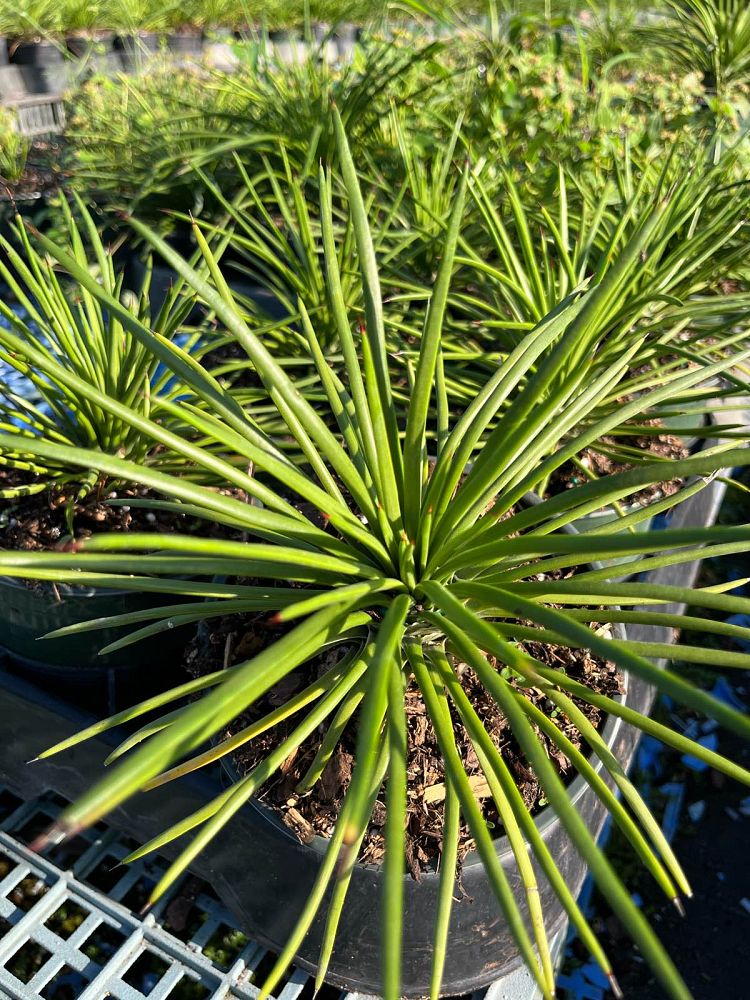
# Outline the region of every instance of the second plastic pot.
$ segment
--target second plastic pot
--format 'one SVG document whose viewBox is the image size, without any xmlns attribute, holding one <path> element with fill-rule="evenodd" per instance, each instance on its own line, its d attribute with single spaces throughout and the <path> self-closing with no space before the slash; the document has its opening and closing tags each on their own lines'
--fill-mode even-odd
<svg viewBox="0 0 750 1000">
<path fill-rule="evenodd" d="M 169 629 L 148 639 L 105 656 L 99 656 L 99 650 L 133 629 L 107 628 L 59 638 L 41 639 L 47 633 L 67 625 L 165 605 L 164 596 L 133 591 L 81 588 L 22 581 L 0 576 L 0 648 L 15 671 L 38 681 L 76 702 L 105 708 L 122 707 L 134 699 L 168 687 L 179 679 L 179 667 L 185 642 L 190 633 L 185 627 Z"/>
<path fill-rule="evenodd" d="M 162 41 L 160 36 L 152 32 L 141 32 L 133 35 L 124 35 L 116 37 L 114 41 L 114 50 L 119 52 L 123 71 L 127 73 L 138 73 L 142 72 L 149 60 L 161 51 Z"/>
<path fill-rule="evenodd" d="M 30 66 L 40 68 L 48 68 L 58 66 L 64 62 L 64 49 L 61 43 L 45 39 L 32 39 L 19 41 L 10 45 L 11 61 L 17 65 Z"/>
</svg>

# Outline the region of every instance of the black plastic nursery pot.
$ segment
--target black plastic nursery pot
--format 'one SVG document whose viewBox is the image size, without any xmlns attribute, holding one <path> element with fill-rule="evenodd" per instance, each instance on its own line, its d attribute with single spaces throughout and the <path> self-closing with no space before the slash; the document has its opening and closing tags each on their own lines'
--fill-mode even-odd
<svg viewBox="0 0 750 1000">
<path fill-rule="evenodd" d="M 359 37 L 359 30 L 355 24 L 341 24 L 332 26 L 327 24 L 315 24 L 313 28 L 313 40 L 327 59 L 332 60 L 345 61 L 351 59 Z"/>
<path fill-rule="evenodd" d="M 300 31 L 294 28 L 271 29 L 268 33 L 269 40 L 275 43 L 292 42 L 298 42 L 302 41 L 302 35 Z"/>
<path fill-rule="evenodd" d="M 49 208 L 49 199 L 58 193 L 59 187 L 56 176 L 45 169 L 44 173 L 37 177 L 36 190 L 12 191 L 0 185 L 0 234 L 15 247 L 19 247 L 19 237 L 15 227 L 17 214 L 27 224 L 44 234 L 49 230 L 51 212 Z M 0 281 L 0 295 L 6 296 L 6 301 L 13 302 L 15 298 L 14 294 L 4 282 Z"/>
<path fill-rule="evenodd" d="M 149 289 L 149 300 L 153 316 L 158 315 L 179 276 L 177 272 L 162 263 L 157 259 L 153 264 Z M 143 286 L 147 271 L 145 263 L 136 252 L 129 259 L 126 266 L 125 287 L 137 293 Z M 199 323 L 204 314 L 200 306 L 196 306 L 187 318 L 186 323 Z M 189 252 L 184 254 L 189 257 Z"/>
<path fill-rule="evenodd" d="M 58 66 L 64 62 L 64 46 L 60 43 L 46 39 L 33 39 L 14 42 L 9 46 L 10 60 L 14 65 L 46 68 Z"/>
<path fill-rule="evenodd" d="M 342 24 L 335 27 L 332 38 L 336 45 L 337 55 L 339 59 L 345 59 L 351 57 L 358 42 L 361 36 L 361 29 L 353 24 Z"/>
<path fill-rule="evenodd" d="M 298 31 L 292 30 L 275 30 L 268 33 L 269 40 L 277 57 L 284 62 L 296 62 L 302 59 L 305 48 L 305 44 L 301 35 Z"/>
<path fill-rule="evenodd" d="M 67 41 L 68 50 L 72 57 L 77 61 L 76 76 L 80 79 L 96 74 L 114 75 L 122 69 L 122 64 L 119 53 L 115 52 L 114 45 L 115 36 L 113 32 L 98 32 L 94 34 L 80 34 L 68 36 Z"/>
<path fill-rule="evenodd" d="M 328 24 L 317 23 L 312 26 L 312 39 L 317 55 L 325 61 L 333 61 L 338 58 L 338 53 L 336 45 L 332 35 L 332 28 Z"/>
<path fill-rule="evenodd" d="M 274 951 L 286 943 L 304 906 L 321 864 L 325 842 L 320 838 L 302 845 L 269 809 L 255 804 L 244 811 L 252 815 L 253 849 L 242 853 L 242 865 L 237 864 L 241 830 L 229 827 L 210 845 L 207 861 L 213 886 L 246 931 Z M 445 996 L 469 993 L 510 975 L 522 962 L 479 859 L 470 855 L 464 863 L 461 881 L 464 890 L 452 909 L 443 991 Z M 355 867 L 326 980 L 334 985 L 368 995 L 381 993 L 381 914 L 382 869 L 372 866 Z M 417 883 L 407 874 L 404 879 L 404 928 L 402 996 L 414 999 L 428 994 L 439 877 L 429 872 Z M 582 886 L 588 870 L 556 815 L 547 807 L 536 818 L 537 827 L 574 896 Z M 725 488 L 717 480 L 674 510 L 672 526 L 689 527 L 714 523 Z M 606 819 L 606 809 L 580 777 L 572 782 L 568 793 L 596 840 Z M 603 731 L 604 739 L 626 771 L 639 744 L 639 731 L 610 716 Z M 566 917 L 560 902 L 540 870 L 535 865 L 549 939 L 565 926 Z M 294 962 L 307 970 L 315 971 L 325 922 L 324 905 Z M 523 913 L 528 915 L 516 863 L 506 837 L 499 837 L 494 846 Z M 626 676 L 623 700 L 628 707 L 647 714 L 653 701 L 654 689 L 634 676 Z M 700 563 L 656 569 L 650 577 L 655 583 L 693 586 Z M 626 635 L 638 641 L 672 642 L 676 636 L 666 627 L 632 625 Z M 681 614 L 682 608 L 670 605 L 668 611 Z"/>
<path fill-rule="evenodd" d="M 196 57 L 200 57 L 203 51 L 204 41 L 204 37 L 202 33 L 197 31 L 187 31 L 170 34 L 167 38 L 167 47 L 174 54 L 178 56 L 188 57 L 192 56 Z"/>
<path fill-rule="evenodd" d="M 100 649 L 126 634 L 128 630 L 108 628 L 62 638 L 40 639 L 46 633 L 70 624 L 146 609 L 164 604 L 163 596 L 130 591 L 74 587 L 0 577 L 0 652 L 13 670 L 86 704 L 123 707 L 134 698 L 177 683 L 183 647 L 189 632 L 184 628 L 169 629 L 140 644 L 103 656 L 98 655 Z"/>
<path fill-rule="evenodd" d="M 160 51 L 162 40 L 162 36 L 154 32 L 140 32 L 133 34 L 119 35 L 115 37 L 114 47 L 119 50 L 125 52 L 147 52 L 154 53 Z"/>
<path fill-rule="evenodd" d="M 11 195 L 0 190 L 0 236 L 17 246 L 18 238 L 15 226 L 16 212 L 23 218 L 35 221 L 44 204 L 42 193 L 19 195 L 15 194 Z M 0 282 L 0 293 L 5 293 L 8 287 Z"/>
<path fill-rule="evenodd" d="M 137 34 L 117 36 L 114 41 L 114 49 L 119 53 L 123 70 L 127 72 L 136 72 L 142 70 L 147 61 L 162 49 L 162 36 L 151 32 L 142 32 Z"/>
<path fill-rule="evenodd" d="M 95 33 L 84 33 L 68 35 L 66 41 L 68 50 L 72 56 L 78 59 L 85 59 L 93 55 L 103 55 L 113 50 L 115 37 L 114 32 L 99 32 Z"/>
<path fill-rule="evenodd" d="M 14 84 L 19 96 L 30 95 L 53 94 L 59 97 L 67 88 L 70 81 L 70 68 L 64 43 L 55 40 L 43 39 L 21 40 L 9 40 L 8 48 L 10 65 L 15 67 L 16 73 Z"/>
</svg>

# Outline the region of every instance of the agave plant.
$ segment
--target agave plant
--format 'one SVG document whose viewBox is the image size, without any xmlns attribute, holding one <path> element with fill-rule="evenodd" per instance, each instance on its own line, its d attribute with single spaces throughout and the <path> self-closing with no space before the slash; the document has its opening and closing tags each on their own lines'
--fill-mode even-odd
<svg viewBox="0 0 750 1000">
<path fill-rule="evenodd" d="M 380 160 L 387 147 L 380 124 L 391 103 L 402 104 L 423 94 L 431 79 L 437 43 L 421 44 L 416 50 L 403 44 L 374 39 L 358 55 L 355 63 L 335 67 L 322 59 L 313 47 L 302 61 L 289 65 L 248 45 L 255 55 L 240 63 L 236 72 L 169 67 L 158 62 L 136 78 L 109 80 L 96 77 L 74 95 L 68 124 L 66 157 L 72 185 L 90 201 L 94 195 L 110 207 L 127 208 L 155 225 L 165 226 L 164 206 L 206 218 L 222 216 L 222 205 L 213 201 L 206 176 L 230 201 L 244 189 L 245 175 L 256 180 L 266 156 L 281 175 L 285 168 L 278 151 L 283 149 L 299 175 L 316 181 L 316 159 L 332 153 L 332 136 L 325 126 L 329 99 L 338 99 L 353 137 Z M 249 16 L 261 13 L 253 6 Z"/>
<path fill-rule="evenodd" d="M 556 866 L 505 761 L 463 689 L 459 664 L 467 664 L 498 705 L 554 809 L 616 912 L 672 997 L 689 996 L 678 973 L 579 815 L 539 740 L 539 726 L 599 795 L 669 899 L 690 892 L 684 874 L 646 806 L 602 739 L 576 705 L 589 703 L 749 784 L 749 771 L 542 662 L 529 651 L 528 641 L 590 651 L 744 736 L 750 733 L 746 717 L 649 658 L 671 654 L 662 645 L 619 638 L 592 624 L 627 622 L 682 624 L 681 618 L 654 608 L 673 600 L 708 610 L 748 610 L 748 602 L 721 591 L 608 582 L 608 571 L 591 567 L 595 559 L 641 552 L 635 570 L 689 562 L 706 555 L 747 550 L 750 527 L 672 530 L 632 537 L 599 531 L 581 538 L 563 530 L 577 517 L 662 478 L 662 465 L 648 464 L 524 508 L 528 485 L 622 421 L 746 360 L 749 350 L 698 364 L 576 432 L 572 431 L 622 379 L 634 354 L 628 348 L 583 384 L 571 375 L 596 346 L 602 314 L 619 293 L 625 266 L 615 266 L 588 290 L 571 294 L 522 338 L 458 419 L 451 419 L 444 387 L 441 339 L 469 178 L 466 170 L 458 188 L 422 333 L 407 412 L 393 403 L 377 261 L 364 202 L 341 120 L 333 115 L 358 255 L 366 320 L 358 341 L 342 295 L 329 197 L 331 178 L 321 169 L 323 245 L 332 310 L 337 319 L 345 376 L 328 365 L 303 304 L 299 307 L 309 348 L 329 404 L 325 420 L 236 310 L 207 242 L 195 229 L 214 287 L 146 226 L 135 227 L 195 289 L 243 346 L 305 460 L 296 464 L 174 343 L 155 335 L 67 252 L 43 240 L 45 247 L 96 300 L 193 389 L 196 403 L 162 404 L 188 427 L 255 470 L 248 482 L 263 506 L 250 506 L 176 476 L 114 455 L 36 439 L 23 443 L 39 460 L 68 462 L 146 484 L 166 498 L 152 503 L 244 529 L 248 542 L 225 542 L 175 535 L 102 535 L 56 553 L 0 553 L 2 573 L 194 596 L 194 602 L 116 618 L 117 624 L 141 625 L 122 644 L 173 626 L 247 611 L 271 614 L 283 633 L 255 656 L 97 724 L 42 754 L 47 756 L 149 710 L 169 707 L 118 748 L 115 769 L 65 810 L 38 846 L 91 824 L 130 796 L 214 761 L 290 716 L 298 724 L 260 764 L 213 800 L 132 854 L 131 861 L 192 830 L 197 832 L 152 893 L 153 903 L 302 743 L 324 724 L 328 731 L 309 778 L 314 781 L 348 725 L 356 730 L 355 767 L 312 894 L 261 994 L 268 997 L 302 942 L 331 885 L 318 981 L 325 977 L 352 872 L 378 790 L 385 779 L 387 811 L 383 901 L 383 996 L 400 996 L 406 783 L 404 686 L 416 684 L 443 756 L 447 799 L 431 994 L 439 995 L 455 881 L 460 816 L 467 824 L 518 949 L 545 998 L 554 996 L 553 968 L 529 848 L 578 932 L 614 985 L 613 969 Z M 256 723 L 206 749 L 206 741 L 327 645 L 345 642 L 355 650 L 308 688 Z M 458 722 L 469 732 L 520 869 L 525 904 L 511 890 L 455 743 Z M 129 408 L 128 403 L 95 394 L 102 410 L 156 435 L 170 448 L 236 478 L 236 466 Z M 671 474 L 693 477 L 669 506 L 699 491 L 718 468 L 750 463 L 748 450 L 726 444 L 674 464 Z M 622 804 L 562 732 L 567 725 L 577 728 L 623 794 Z M 750 631 L 705 617 L 695 622 L 707 632 L 747 638 Z M 711 650 L 713 665 L 748 667 L 744 654 Z M 540 688 L 560 715 L 546 719 L 527 695 Z M 548 453 L 560 423 L 571 427 L 571 442 Z M 680 659 L 706 662 L 705 650 L 682 644 Z M 433 446 L 426 444 L 431 398 L 437 413 Z M 638 233 L 621 251 L 623 260 L 639 255 Z M 17 436 L 1 434 L 0 454 L 17 448 Z M 177 699 L 199 692 L 202 697 L 174 709 Z M 102 621 L 68 628 L 65 633 L 104 626 Z M 302 512 L 310 507 L 324 515 L 324 525 Z"/>
<path fill-rule="evenodd" d="M 677 67 L 687 72 L 700 71 L 708 88 L 723 95 L 731 88 L 750 82 L 750 11 L 743 0 L 667 0 L 668 22 L 645 29 L 645 41 L 655 43 Z"/>
<path fill-rule="evenodd" d="M 508 171 L 476 170 L 471 183 L 472 216 L 460 235 L 456 262 L 463 269 L 454 280 L 450 298 L 452 340 L 463 334 L 464 351 L 446 360 L 446 385 L 450 403 L 467 404 L 480 390 L 496 363 L 497 353 L 510 352 L 542 318 L 589 282 L 599 282 L 615 267 L 620 272 L 619 293 L 598 315 L 599 341 L 588 362 L 604 370 L 630 345 L 638 343 L 638 358 L 643 368 L 614 385 L 612 393 L 585 417 L 588 422 L 602 415 L 604 407 L 618 407 L 622 396 L 637 393 L 663 379 L 677 377 L 685 367 L 737 343 L 749 300 L 742 286 L 727 295 L 718 295 L 728 276 L 740 274 L 744 253 L 745 206 L 750 192 L 745 183 L 732 181 L 735 158 L 733 150 L 718 156 L 692 138 L 685 145 L 696 168 L 686 171 L 674 154 L 643 159 L 624 147 L 621 162 L 615 161 L 612 177 L 575 173 L 558 166 L 556 184 L 550 196 L 515 181 Z M 627 249 L 638 243 L 639 260 L 626 265 Z"/>
<path fill-rule="evenodd" d="M 15 242 L 0 238 L 4 259 L 0 261 L 0 277 L 11 291 L 13 304 L 0 300 L 0 314 L 6 322 L 0 329 L 0 356 L 5 372 L 0 377 L 0 426 L 16 428 L 16 453 L 4 453 L 0 466 L 28 472 L 22 483 L 4 487 L 2 495 L 5 499 L 43 491 L 53 484 L 78 483 L 81 497 L 99 483 L 100 475 L 95 466 L 83 470 L 77 465 L 34 459 L 23 449 L 25 440 L 43 440 L 73 447 L 105 451 L 137 463 L 148 463 L 157 445 L 132 423 L 134 413 L 146 417 L 157 411 L 160 398 L 174 396 L 178 391 L 171 373 L 113 312 L 105 309 L 87 290 L 77 289 L 56 270 L 53 259 L 39 251 L 19 217 L 15 225 Z M 184 329 L 195 297 L 181 294 L 182 282 L 176 282 L 159 314 L 151 314 L 148 271 L 139 295 L 124 290 L 124 273 L 116 269 L 114 257 L 99 238 L 93 219 L 79 199 L 75 208 L 85 227 L 81 232 L 66 201 L 62 200 L 61 208 L 69 234 L 69 250 L 79 266 L 96 278 L 98 285 L 128 309 L 130 314 L 168 342 L 178 337 L 189 351 L 201 334 Z M 130 419 L 121 421 L 101 409 L 94 398 L 82 395 L 81 385 L 126 404 Z M 157 460 L 162 464 L 170 459 L 162 452 Z M 85 249 L 83 232 L 91 249 Z"/>
<path fill-rule="evenodd" d="M 495 329 L 527 329 L 590 276 L 598 279 L 618 261 L 620 252 L 658 199 L 667 201 L 666 210 L 653 217 L 653 233 L 648 247 L 644 249 L 644 266 L 633 272 L 631 286 L 606 318 L 602 333 L 610 338 L 625 336 L 630 328 L 647 317 L 655 326 L 663 314 L 671 321 L 675 307 L 690 298 L 691 322 L 695 321 L 694 297 L 715 291 L 743 259 L 745 213 L 750 191 L 747 184 L 732 179 L 737 150 L 717 150 L 697 136 L 688 136 L 664 154 L 656 148 L 643 155 L 631 150 L 627 142 L 623 143 L 610 171 L 570 170 L 559 164 L 549 192 L 538 192 L 539 209 L 529 210 L 535 200 L 524 183 L 517 183 L 508 171 L 501 171 L 498 178 L 476 178 L 475 197 L 489 243 L 476 249 L 464 240 L 461 247 L 479 273 L 488 271 L 487 261 L 502 270 L 495 287 L 500 301 L 492 318 Z M 745 306 L 737 303 L 738 315 Z M 648 286 L 655 294 L 644 294 Z"/>
<path fill-rule="evenodd" d="M 231 202 L 200 168 L 196 168 L 201 179 L 225 213 L 224 223 L 199 222 L 203 235 L 213 243 L 213 254 L 219 262 L 229 250 L 233 258 L 223 268 L 228 280 L 235 276 L 266 291 L 272 306 L 243 293 L 235 280 L 235 300 L 249 318 L 268 323 L 267 342 L 292 355 L 307 355 L 305 338 L 294 334 L 294 323 L 299 323 L 298 300 L 305 304 L 324 352 L 335 348 L 337 337 L 336 322 L 330 311 L 326 288 L 325 268 L 318 251 L 320 226 L 300 180 L 294 175 L 286 152 L 281 149 L 282 171 L 280 175 L 263 156 L 263 170 L 254 178 L 249 177 L 240 160 L 236 158 L 238 173 L 243 182 L 239 192 Z M 342 289 L 348 305 L 361 305 L 359 289 L 351 267 L 354 251 L 353 233 L 348 225 L 339 252 L 339 269 L 342 274 Z M 280 313 L 282 322 L 274 325 L 271 308 Z M 180 216 L 183 222 L 191 221 L 185 216 Z"/>
<path fill-rule="evenodd" d="M 232 287 L 235 301 L 251 321 L 265 323 L 264 341 L 272 349 L 310 362 L 306 339 L 299 331 L 300 317 L 298 304 L 301 300 L 315 328 L 317 340 L 327 356 L 335 355 L 338 344 L 338 324 L 328 296 L 325 264 L 320 253 L 321 229 L 318 206 L 310 200 L 310 184 L 297 176 L 283 147 L 278 155 L 282 168 L 278 173 L 264 155 L 262 172 L 251 178 L 237 157 L 237 171 L 243 182 L 240 191 L 231 201 L 200 167 L 195 168 L 206 189 L 226 213 L 221 223 L 197 221 Z M 418 334 L 413 315 L 407 328 L 402 326 L 407 314 L 415 311 L 422 320 L 427 294 L 423 279 L 433 273 L 440 253 L 442 236 L 455 192 L 455 174 L 451 167 L 459 134 L 460 120 L 448 148 L 440 157 L 429 178 L 424 175 L 422 161 L 416 159 L 394 113 L 394 128 L 404 160 L 405 180 L 396 190 L 384 182 L 376 186 L 370 199 L 371 229 L 376 250 L 380 253 L 381 281 L 389 294 L 389 337 L 394 353 L 404 348 L 404 335 Z M 332 191 L 329 208 L 336 227 L 338 266 L 347 311 L 362 313 L 361 283 L 357 280 L 355 239 L 350 219 L 341 211 L 342 192 Z M 237 274 L 244 283 L 262 287 L 279 319 L 274 323 L 269 304 L 245 293 L 232 279 Z M 224 375 L 247 364 L 246 360 L 216 370 L 215 374 Z M 206 350 L 214 351 L 217 343 L 206 343 Z M 408 202 L 416 219 L 409 218 Z M 190 217 L 177 214 L 184 224 Z"/>
<path fill-rule="evenodd" d="M 316 180 L 318 159 L 335 156 L 335 141 L 329 125 L 328 105 L 333 99 L 339 105 L 353 144 L 380 157 L 387 144 L 382 134 L 381 123 L 391 105 L 401 106 L 424 97 L 430 85 L 444 75 L 437 72 L 433 60 L 442 47 L 437 43 L 421 42 L 416 46 L 408 46 L 403 41 L 374 38 L 364 47 L 351 64 L 330 65 L 313 47 L 302 60 L 288 65 L 269 55 L 237 79 L 227 77 L 216 80 L 217 92 L 228 89 L 237 94 L 253 112 L 259 136 L 248 133 L 242 121 L 227 118 L 234 134 L 229 138 L 216 133 L 216 147 L 191 158 L 191 162 L 205 169 L 230 150 L 238 152 L 251 175 L 259 148 L 282 174 L 285 164 L 277 156 L 280 146 L 303 179 Z"/>
<path fill-rule="evenodd" d="M 82 194 L 89 205 L 94 200 L 112 208 L 138 203 L 141 214 L 157 220 L 164 205 L 197 213 L 205 208 L 204 197 L 194 174 L 184 171 L 184 161 L 202 147 L 200 135 L 207 132 L 215 134 L 230 114 L 248 121 L 251 111 L 238 93 L 225 88 L 219 92 L 206 84 L 205 73 L 156 62 L 145 72 L 133 77 L 94 77 L 75 92 L 71 99 L 66 134 L 65 165 L 70 175 L 70 186 Z"/>
</svg>

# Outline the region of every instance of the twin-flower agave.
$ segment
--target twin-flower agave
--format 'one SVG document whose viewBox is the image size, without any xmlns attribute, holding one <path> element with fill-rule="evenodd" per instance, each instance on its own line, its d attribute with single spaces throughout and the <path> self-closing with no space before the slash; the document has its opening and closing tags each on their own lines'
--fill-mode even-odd
<svg viewBox="0 0 750 1000">
<path fill-rule="evenodd" d="M 80 498 L 103 485 L 96 464 L 87 467 L 30 454 L 23 446 L 27 438 L 120 455 L 140 465 L 153 461 L 154 441 L 132 424 L 132 413 L 148 417 L 158 412 L 160 398 L 170 398 L 177 392 L 174 378 L 148 345 L 133 335 L 112 310 L 108 310 L 84 288 L 75 296 L 48 256 L 38 251 L 18 218 L 13 242 L 0 236 L 0 280 L 10 289 L 12 304 L 0 300 L 0 428 L 17 430 L 16 449 L 3 449 L 0 468 L 17 472 L 16 481 L 1 484 L 0 497 L 12 500 L 74 482 Z M 183 330 L 194 303 L 177 281 L 159 311 L 149 303 L 150 268 L 137 293 L 125 290 L 123 274 L 116 271 L 113 256 L 107 251 L 89 212 L 77 197 L 76 208 L 81 220 L 80 229 L 67 202 L 60 202 L 67 228 L 69 251 L 77 266 L 96 276 L 98 288 L 119 301 L 131 300 L 131 314 L 157 337 L 170 341 L 176 338 L 189 350 L 200 336 Z M 102 409 L 95 400 L 80 389 L 81 383 L 121 402 L 129 407 L 130 416 L 123 420 Z M 159 454 L 160 467 L 173 463 L 176 456 Z"/>
<path fill-rule="evenodd" d="M 527 640 L 588 651 L 742 735 L 750 734 L 745 716 L 652 661 L 665 647 L 617 637 L 601 625 L 622 622 L 681 625 L 662 605 L 685 601 L 708 612 L 750 611 L 750 603 L 721 590 L 609 582 L 610 571 L 592 566 L 596 560 L 634 554 L 633 572 L 748 548 L 750 526 L 635 533 L 627 531 L 653 512 L 637 508 L 621 520 L 621 532 L 597 529 L 582 536 L 565 530 L 576 519 L 663 479 L 664 463 L 654 461 L 527 506 L 528 488 L 621 423 L 742 363 L 750 351 L 705 349 L 663 384 L 587 420 L 638 359 L 638 334 L 600 366 L 599 320 L 645 257 L 661 199 L 635 230 L 618 263 L 592 289 L 571 295 L 518 342 L 456 420 L 447 402 L 441 338 L 470 172 L 464 173 L 448 225 L 405 412 L 394 405 L 377 267 L 363 198 L 340 121 L 335 117 L 340 159 L 356 241 L 365 307 L 361 339 L 343 305 L 330 200 L 330 178 L 321 170 L 321 221 L 328 290 L 344 363 L 330 366 L 301 303 L 302 328 L 327 401 L 315 409 L 240 316 L 209 247 L 196 229 L 210 280 L 205 280 L 156 236 L 135 225 L 206 303 L 246 352 L 298 449 L 295 459 L 181 349 L 148 329 L 70 255 L 44 240 L 45 247 L 92 297 L 174 372 L 192 398 L 160 404 L 165 423 L 71 374 L 67 384 L 92 405 L 261 503 L 249 504 L 180 476 L 100 451 L 29 437 L 23 447 L 38 460 L 60 462 L 146 485 L 165 500 L 147 502 L 242 530 L 248 542 L 126 533 L 93 537 L 52 553 L 0 553 L 0 573 L 179 595 L 184 602 L 119 617 L 116 622 L 140 626 L 121 645 L 176 625 L 244 612 L 263 612 L 286 629 L 250 660 L 198 679 L 107 720 L 45 752 L 44 757 L 152 709 L 168 708 L 119 747 L 113 770 L 63 813 L 48 836 L 72 835 L 135 794 L 218 759 L 282 720 L 295 720 L 290 732 L 259 764 L 211 801 L 131 856 L 139 856 L 195 831 L 151 896 L 154 902 L 301 744 L 324 726 L 326 734 L 310 778 L 314 781 L 348 725 L 356 734 L 355 768 L 308 904 L 263 989 L 268 996 L 296 953 L 329 891 L 318 980 L 324 979 L 357 853 L 383 781 L 386 787 L 382 965 L 383 996 L 400 996 L 405 821 L 407 807 L 405 685 L 417 685 L 443 758 L 446 801 L 431 993 L 438 995 L 446 953 L 461 821 L 466 823 L 517 948 L 546 998 L 554 995 L 554 979 L 536 873 L 551 883 L 568 917 L 613 984 L 612 968 L 547 848 L 509 769 L 462 686 L 466 664 L 499 707 L 553 809 L 618 915 L 672 997 L 689 995 L 673 965 L 575 808 L 539 738 L 542 731 L 595 789 L 669 899 L 691 891 L 654 818 L 579 705 L 587 702 L 749 784 L 747 770 L 535 658 Z M 304 690 L 232 737 L 210 741 L 287 675 L 337 642 L 350 651 Z M 518 865 L 523 890 L 512 891 L 455 742 L 458 723 L 468 731 Z M 686 482 L 680 493 L 657 504 L 662 511 L 699 491 L 718 469 L 749 463 L 749 453 L 729 443 L 672 464 L 668 474 Z M 622 794 L 619 800 L 564 734 L 574 726 Z M 716 666 L 749 666 L 750 657 L 715 650 Z M 556 708 L 548 719 L 526 694 L 541 690 Z M 705 651 L 683 644 L 678 657 L 703 661 Z M 729 627 L 707 616 L 703 630 L 724 635 Z M 18 437 L 1 434 L 0 450 L 13 452 Z M 113 619 L 66 628 L 67 633 L 112 624 Z"/>
</svg>

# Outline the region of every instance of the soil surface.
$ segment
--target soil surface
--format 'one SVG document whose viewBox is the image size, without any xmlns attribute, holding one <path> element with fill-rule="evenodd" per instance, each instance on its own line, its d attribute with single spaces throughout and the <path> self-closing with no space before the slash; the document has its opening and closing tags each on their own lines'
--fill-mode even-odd
<svg viewBox="0 0 750 1000">
<path fill-rule="evenodd" d="M 81 500 L 76 500 L 77 483 L 67 487 L 54 487 L 38 494 L 0 502 L 0 547 L 16 550 L 54 550 L 72 539 L 83 539 L 97 533 L 110 532 L 196 533 L 204 537 L 229 537 L 232 531 L 213 522 L 184 515 L 129 505 L 111 505 L 109 500 L 157 500 L 162 498 L 145 488 L 126 486 L 91 493 Z M 12 472 L 0 472 L 0 486 L 20 481 Z M 230 491 L 236 496 L 240 491 Z"/>
<path fill-rule="evenodd" d="M 686 458 L 691 452 L 681 437 L 669 434 L 601 437 L 600 448 L 586 448 L 579 457 L 579 462 L 583 469 L 569 461 L 554 472 L 550 479 L 547 492 L 554 495 L 583 484 L 592 478 L 587 472 L 592 473 L 595 479 L 632 469 L 635 464 L 627 461 L 628 450 L 633 449 L 655 460 L 665 460 L 665 472 L 669 472 L 669 462 Z M 679 478 L 667 478 L 663 482 L 649 486 L 629 497 L 627 502 L 644 504 L 675 494 L 681 487 L 684 481 Z M 658 427 L 658 421 L 646 422 Z"/>
<path fill-rule="evenodd" d="M 225 342 L 207 352 L 201 359 L 201 364 L 225 386 L 232 389 L 263 390 L 263 384 L 247 354 L 238 342 L 228 338 Z"/>
<path fill-rule="evenodd" d="M 304 795 L 295 791 L 321 745 L 326 727 L 299 747 L 286 761 L 258 798 L 274 809 L 304 843 L 318 834 L 328 838 L 332 831 L 352 775 L 356 737 L 356 714 L 315 786 Z M 408 802 L 406 866 L 417 880 L 423 871 L 436 867 L 441 849 L 444 805 L 444 772 L 441 754 L 420 693 L 412 680 L 406 691 Z M 279 636 L 265 618 L 237 617 L 215 621 L 187 648 L 186 663 L 189 674 L 199 676 L 250 658 Z M 535 813 L 546 803 L 538 782 L 509 729 L 506 719 L 468 666 L 459 666 L 458 672 L 464 688 L 492 740 L 501 751 L 528 807 Z M 594 658 L 590 654 L 539 643 L 525 643 L 531 654 L 600 692 L 614 696 L 622 691 L 622 680 L 614 665 Z M 293 672 L 248 711 L 228 726 L 224 736 L 232 735 L 286 702 L 338 662 L 351 647 L 341 646 Z M 463 763 L 486 818 L 498 836 L 503 830 L 468 734 L 454 714 L 454 732 Z M 244 775 L 268 755 L 293 729 L 297 716 L 260 735 L 233 754 L 230 767 Z M 381 791 L 359 856 L 362 863 L 380 863 L 384 854 L 385 803 Z M 541 737 L 549 756 L 565 780 L 572 780 L 576 773 L 564 756 L 546 737 Z M 555 708 L 540 691 L 532 690 L 525 693 L 549 717 Z M 581 702 L 576 702 L 596 728 L 601 729 L 605 719 L 598 710 Z M 562 731 L 578 748 L 584 743 L 574 727 L 558 717 Z M 461 859 L 474 847 L 467 827 L 461 830 Z"/>
</svg>

